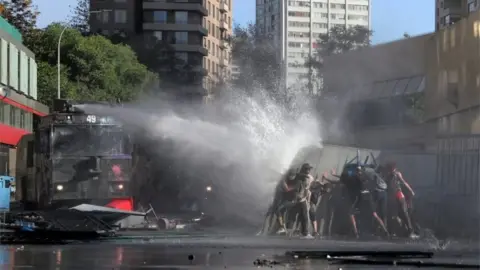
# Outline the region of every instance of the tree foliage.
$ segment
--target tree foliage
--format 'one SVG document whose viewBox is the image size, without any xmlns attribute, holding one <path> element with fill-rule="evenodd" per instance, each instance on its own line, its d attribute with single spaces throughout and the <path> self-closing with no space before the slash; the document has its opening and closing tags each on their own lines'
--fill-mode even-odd
<svg viewBox="0 0 480 270">
<path fill-rule="evenodd" d="M 285 98 L 285 88 L 283 84 L 283 80 L 282 63 L 279 51 L 272 36 L 265 34 L 254 24 L 249 23 L 245 28 L 238 25 L 234 28 L 231 40 L 232 52 L 234 63 L 239 66 L 240 72 L 237 77 L 232 83 L 236 87 L 244 90 L 250 94 L 260 87 L 272 95 L 273 98 L 278 99 Z"/>
<path fill-rule="evenodd" d="M 89 29 L 90 7 L 90 0 L 78 0 L 77 4 L 73 10 L 73 16 L 71 20 L 72 27 L 76 29 L 81 33 L 85 35 L 89 33 L 90 27 Z"/>
<path fill-rule="evenodd" d="M 356 25 L 348 28 L 340 25 L 338 25 L 331 28 L 327 33 L 321 34 L 317 42 L 317 47 L 313 56 L 307 58 L 305 66 L 311 68 L 314 72 L 313 76 L 310 80 L 320 80 L 322 76 L 322 69 L 324 66 L 324 58 L 336 54 L 340 54 L 365 47 L 370 46 L 370 40 L 373 32 L 364 26 Z M 320 83 L 315 83 L 320 87 L 324 88 L 324 85 Z M 322 93 L 323 91 L 316 91 Z M 318 89 L 321 90 L 327 90 L 325 89 Z"/>
<path fill-rule="evenodd" d="M 34 4 L 33 6 L 32 0 L 0 0 L 0 15 L 4 18 L 11 24 L 19 30 L 23 36 L 25 44 L 28 44 L 30 39 L 33 39 L 36 32 L 35 28 L 37 22 L 37 18 L 39 14 L 38 8 Z"/>
<path fill-rule="evenodd" d="M 343 53 L 356 49 L 370 45 L 370 40 L 372 33 L 369 29 L 363 26 L 358 25 L 350 27 L 346 27 L 337 25 L 331 28 L 328 33 L 320 35 L 319 41 L 319 45 L 316 52 L 322 56 L 326 56 L 334 54 Z"/>
<path fill-rule="evenodd" d="M 43 61 L 39 61 L 41 62 L 37 62 L 38 73 L 37 86 L 40 91 L 38 91 L 38 100 L 46 105 L 50 106 L 53 100 L 53 99 L 57 98 L 57 82 L 58 78 L 57 67 Z M 61 92 L 63 96 L 70 97 L 74 97 L 76 93 L 75 84 L 70 81 L 68 75 L 68 71 L 64 64 L 61 67 Z"/>
<path fill-rule="evenodd" d="M 158 82 L 155 75 L 147 70 L 145 66 L 139 63 L 135 54 L 129 46 L 112 44 L 108 39 L 98 35 L 84 37 L 77 29 L 67 29 L 62 37 L 61 48 L 62 79 L 61 92 L 64 98 L 105 101 L 128 101 L 133 99 L 143 92 L 150 89 Z M 56 96 L 57 90 L 56 84 L 57 80 L 54 75 L 57 61 L 57 42 L 64 25 L 54 24 L 47 27 L 36 40 L 34 45 L 37 62 L 39 62 L 38 75 L 39 79 L 38 86 L 42 92 L 40 101 L 46 104 L 51 104 L 51 98 Z"/>
</svg>

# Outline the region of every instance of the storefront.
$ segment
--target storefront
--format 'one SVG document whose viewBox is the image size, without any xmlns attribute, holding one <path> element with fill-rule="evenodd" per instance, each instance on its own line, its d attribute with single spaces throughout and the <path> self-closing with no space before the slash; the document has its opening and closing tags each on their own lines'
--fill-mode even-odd
<svg viewBox="0 0 480 270">
<path fill-rule="evenodd" d="M 0 175 L 9 175 L 14 176 L 15 160 L 15 148 L 22 136 L 33 131 L 34 127 L 35 118 L 46 115 L 49 111 L 48 107 L 37 101 L 37 66 L 34 54 L 22 44 L 22 38 L 18 31 L 8 24 L 4 19 L 0 17 Z"/>
</svg>

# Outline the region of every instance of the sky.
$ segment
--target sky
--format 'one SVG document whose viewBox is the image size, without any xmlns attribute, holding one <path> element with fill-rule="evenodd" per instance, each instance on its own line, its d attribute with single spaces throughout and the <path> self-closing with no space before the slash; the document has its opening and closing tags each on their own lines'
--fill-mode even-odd
<svg viewBox="0 0 480 270">
<path fill-rule="evenodd" d="M 371 12 L 372 16 L 373 42 L 375 44 L 387 42 L 402 38 L 404 33 L 414 36 L 434 31 L 435 0 L 372 0 L 372 5 Z M 47 0 L 33 0 L 34 4 L 38 6 L 40 13 L 38 26 L 43 27 L 53 22 L 64 21 L 71 12 L 72 7 L 76 5 L 77 0 L 63 0 L 59 1 Z M 245 24 L 249 22 L 253 22 L 255 18 L 255 0 L 232 0 L 234 4 L 234 22 L 240 24 Z"/>
</svg>

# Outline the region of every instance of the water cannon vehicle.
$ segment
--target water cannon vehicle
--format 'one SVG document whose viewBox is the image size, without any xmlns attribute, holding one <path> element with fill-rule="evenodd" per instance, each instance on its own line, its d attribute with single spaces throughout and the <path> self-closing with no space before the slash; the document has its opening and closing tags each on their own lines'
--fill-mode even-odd
<svg viewBox="0 0 480 270">
<path fill-rule="evenodd" d="M 145 212 L 136 212 L 131 184 L 133 167 L 133 143 L 123 125 L 112 118 L 87 114 L 81 109 L 82 105 L 100 104 L 57 99 L 53 103 L 53 111 L 39 120 L 36 130 L 31 134 L 24 135 L 17 145 L 15 191 L 13 195 L 9 217 L 13 219 L 20 217 L 25 222 L 25 215 L 31 218 L 47 220 L 52 224 L 74 224 L 78 225 L 75 219 L 95 221 L 91 227 L 101 227 L 104 232 L 115 228 L 119 221 L 132 217 L 145 218 Z M 67 210 L 77 214 L 65 214 Z"/>
<path fill-rule="evenodd" d="M 39 212 L 69 209 L 89 214 L 88 218 L 99 222 L 109 228 L 127 227 L 146 228 L 168 228 L 172 226 L 161 226 L 166 221 L 163 216 L 150 220 L 145 217 L 153 209 L 145 209 L 140 204 L 142 189 L 139 185 L 148 184 L 142 175 L 155 173 L 143 166 L 137 172 L 135 164 L 145 165 L 145 154 L 140 149 L 144 148 L 148 149 L 150 144 L 140 145 L 136 143 L 130 133 L 122 123 L 109 116 L 91 114 L 86 112 L 89 105 L 118 106 L 110 103 L 78 101 L 58 99 L 53 102 L 53 109 L 50 114 L 41 118 L 34 132 L 23 136 L 17 145 L 16 184 L 16 191 L 13 196 L 12 212 L 32 211 L 44 218 L 45 214 L 38 214 Z M 205 194 L 212 194 L 213 187 L 203 187 Z M 55 219 L 60 218 L 55 213 Z M 59 216 L 72 216 L 63 214 Z"/>
</svg>

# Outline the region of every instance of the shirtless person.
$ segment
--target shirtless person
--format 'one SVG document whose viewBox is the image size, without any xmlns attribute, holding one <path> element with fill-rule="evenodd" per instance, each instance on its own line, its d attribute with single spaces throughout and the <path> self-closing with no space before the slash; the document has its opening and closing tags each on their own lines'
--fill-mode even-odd
<svg viewBox="0 0 480 270">
<path fill-rule="evenodd" d="M 406 225 L 410 238 L 418 238 L 418 236 L 414 233 L 414 229 L 412 225 L 407 202 L 405 194 L 403 193 L 402 186 L 406 188 L 410 194 L 412 198 L 415 194 L 413 190 L 403 177 L 401 173 L 397 168 L 395 162 L 390 162 L 386 165 L 387 173 L 387 178 L 389 194 L 390 198 L 394 201 L 394 205 L 389 209 L 394 211 L 393 218 L 399 219 Z"/>
</svg>

